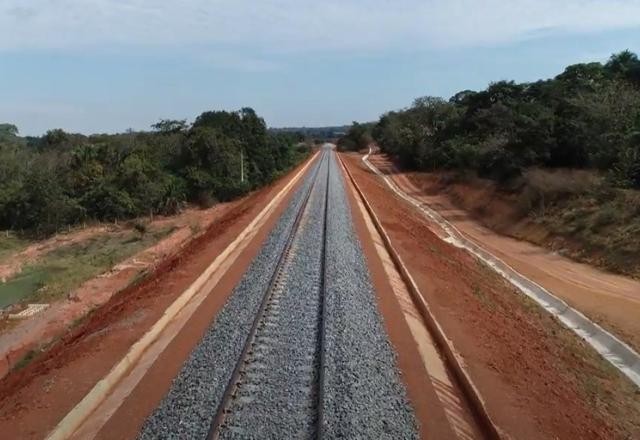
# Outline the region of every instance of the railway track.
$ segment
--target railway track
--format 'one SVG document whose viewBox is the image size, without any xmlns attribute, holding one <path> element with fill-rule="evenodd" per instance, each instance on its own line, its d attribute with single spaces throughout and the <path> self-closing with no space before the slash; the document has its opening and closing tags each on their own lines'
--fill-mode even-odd
<svg viewBox="0 0 640 440">
<path fill-rule="evenodd" d="M 386 335 L 365 259 L 354 231 L 343 179 L 335 153 L 325 146 L 320 155 L 231 295 L 188 358 L 163 399 L 143 425 L 138 436 L 140 440 L 163 438 L 207 438 L 212 439 L 263 438 L 418 438 L 417 424 L 396 364 L 393 348 Z"/>
<path fill-rule="evenodd" d="M 325 266 L 327 212 L 332 152 L 325 151 L 320 159 L 313 181 L 304 197 L 269 284 L 265 291 L 250 331 L 208 433 L 207 439 L 247 438 L 258 434 L 263 438 L 309 438 L 321 436 L 322 380 Z M 313 246 L 308 244 L 309 237 L 313 237 Z"/>
</svg>

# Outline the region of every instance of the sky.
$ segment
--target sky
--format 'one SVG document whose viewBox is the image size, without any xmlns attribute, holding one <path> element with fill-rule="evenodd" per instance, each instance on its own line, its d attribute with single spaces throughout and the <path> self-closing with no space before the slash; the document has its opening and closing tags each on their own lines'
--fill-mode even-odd
<svg viewBox="0 0 640 440">
<path fill-rule="evenodd" d="M 252 107 L 273 127 L 339 125 L 376 119 L 384 112 L 409 106 L 415 97 L 428 95 L 447 97 L 462 89 L 483 89 L 493 80 L 531 81 L 555 76 L 571 63 L 606 60 L 612 53 L 627 49 L 640 53 L 640 0 L 313 0 L 0 0 L 0 122 L 15 123 L 23 135 L 39 135 L 54 127 L 85 134 L 145 129 L 161 118 L 193 120 L 202 111 Z"/>
</svg>

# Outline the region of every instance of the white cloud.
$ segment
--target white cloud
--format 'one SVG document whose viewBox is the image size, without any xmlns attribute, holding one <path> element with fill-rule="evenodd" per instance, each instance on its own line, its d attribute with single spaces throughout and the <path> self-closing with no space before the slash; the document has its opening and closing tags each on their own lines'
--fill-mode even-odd
<svg viewBox="0 0 640 440">
<path fill-rule="evenodd" d="M 30 0 L 27 7 L 24 0 L 4 0 L 0 6 L 0 50 L 17 50 L 29 48 L 80 48 L 114 44 L 156 46 L 213 45 L 250 47 L 265 51 L 342 50 L 375 50 L 380 48 L 463 47 L 498 44 L 534 37 L 540 33 L 589 32 L 635 26 L 640 26 L 640 0 L 486 0 L 481 2 L 472 0 L 312 0 L 189 0 Z"/>
</svg>

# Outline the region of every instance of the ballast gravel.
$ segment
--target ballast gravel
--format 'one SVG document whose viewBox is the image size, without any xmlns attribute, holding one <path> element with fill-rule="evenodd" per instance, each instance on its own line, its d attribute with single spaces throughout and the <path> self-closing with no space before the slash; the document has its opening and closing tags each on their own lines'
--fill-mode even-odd
<svg viewBox="0 0 640 440">
<path fill-rule="evenodd" d="M 228 428 L 221 431 L 221 438 L 314 438 L 316 420 L 298 420 L 318 412 L 318 385 L 322 386 L 321 413 L 321 434 L 326 438 L 418 438 L 415 418 L 395 363 L 395 356 L 382 322 L 364 256 L 353 227 L 342 175 L 333 152 L 326 152 L 325 160 L 318 161 L 297 192 L 231 296 L 186 362 L 159 406 L 146 420 L 139 435 L 139 439 L 205 439 L 245 341 L 305 194 L 318 174 L 301 227 L 301 233 L 293 242 L 294 251 L 280 295 L 274 305 L 278 310 L 266 323 L 265 331 L 256 333 L 258 352 L 253 371 L 228 418 Z M 327 167 L 329 172 L 324 312 L 322 325 L 324 338 L 322 375 L 318 377 L 319 352 L 312 347 L 320 335 L 318 285 Z"/>
<path fill-rule="evenodd" d="M 163 439 L 204 439 L 206 436 L 249 332 L 264 292 L 268 285 L 276 262 L 283 249 L 304 195 L 310 186 L 316 169 L 306 177 L 303 185 L 295 193 L 289 205 L 265 241 L 260 251 L 199 343 L 193 351 L 174 380 L 168 393 L 157 408 L 145 421 L 138 438 L 142 440 Z"/>
<path fill-rule="evenodd" d="M 341 438 L 410 439 L 419 437 L 415 415 L 406 396 L 406 392 L 396 365 L 396 357 L 385 330 L 364 256 L 354 229 L 342 175 L 336 161 L 332 160 L 327 231 L 328 237 L 325 293 L 324 392 L 322 430 L 325 438 Z"/>
<path fill-rule="evenodd" d="M 319 326 L 321 311 L 321 285 L 325 208 L 329 154 L 321 165 L 317 180 L 282 270 L 284 275 L 279 288 L 275 288 L 257 331 L 252 352 L 246 359 L 247 363 L 241 374 L 243 378 L 235 396 L 229 405 L 224 427 L 220 428 L 220 439 L 241 439 L 254 437 L 279 439 L 294 438 L 313 438 L 316 431 L 317 421 L 319 349 Z"/>
</svg>

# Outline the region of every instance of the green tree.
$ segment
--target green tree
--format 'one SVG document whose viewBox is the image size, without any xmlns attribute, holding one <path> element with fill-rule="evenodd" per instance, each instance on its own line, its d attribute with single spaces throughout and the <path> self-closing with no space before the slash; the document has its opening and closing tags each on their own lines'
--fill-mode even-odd
<svg viewBox="0 0 640 440">
<path fill-rule="evenodd" d="M 510 81 L 501 81 L 490 84 L 485 90 L 477 91 L 463 90 L 446 101 L 432 97 L 419 98 L 407 109 L 384 114 L 371 130 L 374 138 L 386 152 L 396 157 L 404 167 L 427 170 L 450 169 L 472 169 L 485 176 L 501 180 L 509 179 L 519 174 L 528 167 L 537 166 L 598 168 L 602 170 L 615 170 L 621 185 L 634 185 L 636 161 L 635 144 L 629 140 L 638 129 L 640 117 L 640 63 L 636 55 L 628 51 L 613 55 L 607 64 L 587 63 L 569 66 L 560 74 L 552 79 L 520 84 Z"/>
<path fill-rule="evenodd" d="M 17 126 L 7 123 L 0 123 L 0 143 L 14 142 L 18 136 L 19 132 Z"/>
<path fill-rule="evenodd" d="M 60 146 L 69 141 L 69 136 L 64 130 L 60 129 L 54 129 L 46 132 L 44 138 L 44 142 L 47 147 L 55 147 Z"/>
<path fill-rule="evenodd" d="M 344 136 L 340 138 L 337 145 L 340 150 L 359 150 L 366 149 L 373 141 L 371 133 L 371 124 L 360 124 L 354 121 L 352 125 Z"/>
<path fill-rule="evenodd" d="M 162 119 L 156 123 L 151 126 L 154 130 L 164 134 L 173 134 L 182 132 L 186 130 L 188 126 L 187 125 L 186 120 L 178 120 Z"/>
<path fill-rule="evenodd" d="M 263 120 L 249 107 L 236 112 L 204 112 L 190 129 L 184 120 L 162 120 L 153 126 L 154 131 L 91 135 L 71 134 L 59 129 L 51 130 L 41 137 L 20 138 L 15 126 L 7 124 L 0 125 L 0 228 L 21 229 L 38 235 L 52 233 L 62 227 L 88 219 L 113 220 L 157 213 L 171 214 L 180 210 L 187 201 L 208 205 L 218 200 L 229 200 L 271 180 L 306 156 L 309 151 L 306 147 L 296 148 L 294 135 L 269 133 Z M 241 163 L 246 170 L 246 180 L 241 180 Z"/>
</svg>

